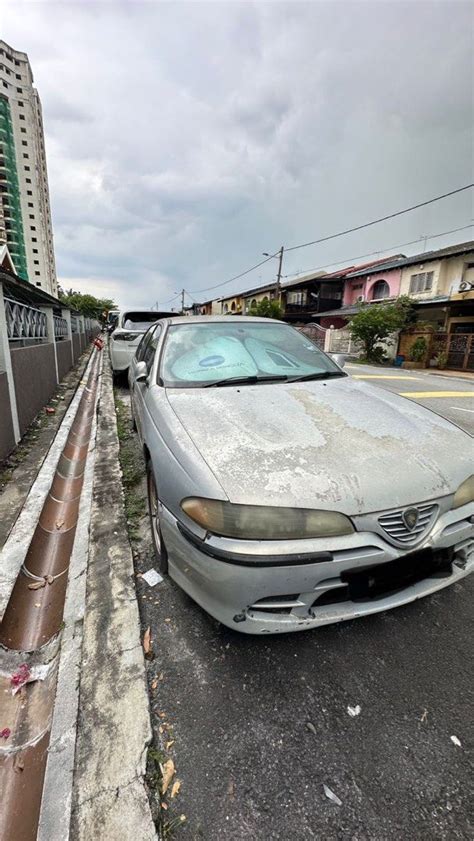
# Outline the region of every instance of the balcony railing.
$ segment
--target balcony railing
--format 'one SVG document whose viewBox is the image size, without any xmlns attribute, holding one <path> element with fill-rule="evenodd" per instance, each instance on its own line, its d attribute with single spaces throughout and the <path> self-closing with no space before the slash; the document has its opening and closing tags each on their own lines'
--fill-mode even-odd
<svg viewBox="0 0 474 841">
<path fill-rule="evenodd" d="M 67 321 L 65 318 L 58 316 L 53 316 L 54 324 L 54 331 L 55 339 L 63 339 L 67 337 L 68 333 L 68 328 Z"/>
<path fill-rule="evenodd" d="M 47 325 L 46 314 L 40 310 L 20 303 L 12 299 L 5 298 L 5 311 L 7 327 L 8 341 L 21 341 L 27 339 L 32 340 L 43 341 L 47 339 Z"/>
</svg>

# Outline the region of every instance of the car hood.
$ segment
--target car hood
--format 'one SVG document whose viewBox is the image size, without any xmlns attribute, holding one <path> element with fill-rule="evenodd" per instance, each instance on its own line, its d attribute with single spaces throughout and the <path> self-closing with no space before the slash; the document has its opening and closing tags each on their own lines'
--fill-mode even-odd
<svg viewBox="0 0 474 841">
<path fill-rule="evenodd" d="M 472 471 L 473 442 L 469 435 L 451 423 L 414 402 L 368 384 L 355 382 L 348 377 L 334 380 L 196 389 L 167 389 L 169 403 L 231 502 L 331 509 L 351 515 L 408 505 L 453 493 Z"/>
</svg>

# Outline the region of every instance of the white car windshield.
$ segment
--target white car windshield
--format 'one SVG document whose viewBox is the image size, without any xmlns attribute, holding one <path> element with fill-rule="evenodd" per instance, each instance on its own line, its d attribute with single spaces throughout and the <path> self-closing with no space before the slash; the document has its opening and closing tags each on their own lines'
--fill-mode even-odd
<svg viewBox="0 0 474 841">
<path fill-rule="evenodd" d="M 234 382 L 251 384 L 261 382 L 326 378 L 345 375 L 338 366 L 310 340 L 297 330 L 286 324 L 269 321 L 267 322 L 251 322 L 221 321 L 171 325 L 168 331 L 161 361 L 160 379 L 166 387 L 202 387 L 230 385 Z"/>
</svg>

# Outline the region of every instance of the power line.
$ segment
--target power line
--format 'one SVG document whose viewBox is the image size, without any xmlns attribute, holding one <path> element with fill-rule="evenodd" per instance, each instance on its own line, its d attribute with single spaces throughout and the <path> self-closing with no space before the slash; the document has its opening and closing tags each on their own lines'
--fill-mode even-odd
<svg viewBox="0 0 474 841">
<path fill-rule="evenodd" d="M 278 255 L 278 251 L 272 254 L 264 260 L 235 276 L 225 281 L 210 287 L 204 288 L 205 289 L 192 290 L 197 293 L 208 291 L 218 288 L 225 285 L 246 275 L 268 262 L 274 257 Z"/>
<path fill-rule="evenodd" d="M 295 250 L 324 242 L 350 233 L 355 232 L 374 225 L 391 219 L 420 208 L 441 200 L 445 198 L 462 192 L 473 187 L 474 183 L 471 183 L 455 190 L 449 192 L 401 210 L 349 229 L 308 242 L 291 247 L 285 248 L 286 252 Z"/>
<path fill-rule="evenodd" d="M 184 290 L 187 295 L 194 303 L 198 303 L 196 299 L 186 290 Z"/>
<path fill-rule="evenodd" d="M 285 252 L 292 251 L 331 240 L 349 233 L 355 232 L 402 215 L 472 188 L 474 183 L 471 183 L 462 187 L 404 209 L 387 215 L 363 224 L 312 241 L 287 248 L 285 248 Z M 209 287 L 193 290 L 194 293 L 208 292 L 226 285 L 250 273 L 268 262 L 279 254 L 279 250 L 270 255 L 264 260 L 259 262 L 251 267 L 224 281 Z"/>
<path fill-rule="evenodd" d="M 163 302 L 163 306 L 164 305 L 171 303 L 177 299 L 181 296 L 181 293 L 178 293 L 172 298 L 168 300 Z"/>
<path fill-rule="evenodd" d="M 429 240 L 465 230 L 474 227 L 474 222 L 468 225 L 433 235 L 422 236 L 415 240 L 394 245 L 364 254 L 338 260 L 331 263 L 309 269 L 303 270 L 285 275 L 284 278 L 295 277 L 316 271 L 338 265 L 342 263 L 349 263 L 354 260 L 357 260 L 372 256 L 381 252 L 418 243 L 422 240 Z M 387 262 L 389 262 L 391 258 L 387 257 Z"/>
</svg>

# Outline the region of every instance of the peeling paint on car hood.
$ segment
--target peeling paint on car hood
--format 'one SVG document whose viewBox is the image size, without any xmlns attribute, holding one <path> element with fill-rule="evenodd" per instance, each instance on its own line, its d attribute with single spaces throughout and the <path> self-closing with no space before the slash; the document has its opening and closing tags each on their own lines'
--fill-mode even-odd
<svg viewBox="0 0 474 841">
<path fill-rule="evenodd" d="M 347 377 L 335 380 L 201 389 L 166 390 L 170 405 L 231 501 L 235 503 L 262 504 L 332 509 L 351 515 L 404 506 L 453 493 L 464 479 L 473 472 L 473 440 L 453 424 L 415 403 L 392 393 Z"/>
</svg>

